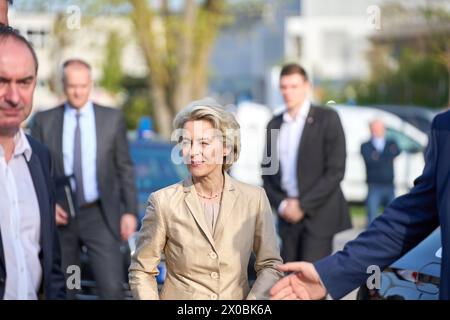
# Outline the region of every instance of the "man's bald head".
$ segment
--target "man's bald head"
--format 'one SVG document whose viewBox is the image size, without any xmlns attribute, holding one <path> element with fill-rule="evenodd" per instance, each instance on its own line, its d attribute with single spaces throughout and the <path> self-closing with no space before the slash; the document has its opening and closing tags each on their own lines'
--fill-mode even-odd
<svg viewBox="0 0 450 320">
<path fill-rule="evenodd" d="M 383 138 L 385 135 L 385 127 L 384 122 L 380 119 L 374 119 L 374 120 L 370 122 L 370 128 L 372 136 L 378 138 Z"/>
</svg>

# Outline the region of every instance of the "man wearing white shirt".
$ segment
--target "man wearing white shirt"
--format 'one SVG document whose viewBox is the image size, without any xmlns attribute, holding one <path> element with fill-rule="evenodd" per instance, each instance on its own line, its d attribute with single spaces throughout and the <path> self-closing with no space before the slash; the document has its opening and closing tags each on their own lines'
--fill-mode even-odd
<svg viewBox="0 0 450 320">
<path fill-rule="evenodd" d="M 308 98 L 310 86 L 305 70 L 297 64 L 288 64 L 282 68 L 280 76 L 280 88 L 286 107 L 285 112 L 274 117 L 267 126 L 267 140 L 263 163 L 263 175 L 264 187 L 271 203 L 279 215 L 279 233 L 282 240 L 281 254 L 284 261 L 294 261 L 299 260 L 314 261 L 331 253 L 334 234 L 351 227 L 348 208 L 340 187 L 345 171 L 346 150 L 344 133 L 337 113 L 329 108 L 312 105 Z M 274 174 L 265 174 L 267 168 L 273 167 L 278 161 L 280 170 Z M 277 135 L 275 140 L 276 146 L 271 145 L 272 135 Z"/>
<path fill-rule="evenodd" d="M 54 299 L 65 299 L 65 283 L 60 264 L 60 252 L 54 217 L 53 185 L 50 176 L 50 156 L 48 150 L 30 137 L 26 136 L 20 127 L 22 122 L 27 118 L 31 110 L 38 66 L 37 58 L 32 48 L 24 38 L 11 28 L 0 26 L 0 298 L 5 299 L 35 300 L 39 298 Z"/>
<path fill-rule="evenodd" d="M 35 114 L 31 128 L 31 135 L 50 148 L 55 166 L 55 177 L 57 182 L 69 177 L 73 193 L 68 192 L 76 209 L 71 211 L 65 197 L 57 198 L 56 219 L 63 249 L 62 262 L 64 270 L 73 265 L 79 265 L 80 243 L 87 246 L 90 264 L 94 277 L 99 298 L 104 299 L 122 299 L 124 295 L 123 284 L 126 279 L 122 256 L 120 250 L 121 241 L 126 241 L 136 229 L 137 199 L 133 165 L 130 157 L 124 118 L 120 111 L 95 104 L 89 99 L 92 87 L 91 66 L 81 59 L 69 59 L 63 65 L 63 78 L 64 90 L 67 100 L 64 105 Z M 68 298 L 76 298 L 76 290 L 68 290 Z"/>
</svg>

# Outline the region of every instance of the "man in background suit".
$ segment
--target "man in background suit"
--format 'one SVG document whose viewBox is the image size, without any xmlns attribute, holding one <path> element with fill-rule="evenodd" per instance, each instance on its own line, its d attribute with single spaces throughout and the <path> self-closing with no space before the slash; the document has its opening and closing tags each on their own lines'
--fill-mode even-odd
<svg viewBox="0 0 450 320">
<path fill-rule="evenodd" d="M 34 300 L 39 298 L 50 299 L 65 299 L 65 283 L 60 264 L 60 250 L 54 217 L 53 183 L 50 176 L 51 160 L 48 150 L 42 145 L 30 137 L 25 135 L 20 125 L 27 118 L 31 111 L 38 67 L 38 63 L 35 52 L 28 42 L 12 28 L 0 26 L 0 226 L 0 299 Z"/>
<path fill-rule="evenodd" d="M 127 240 L 136 228 L 137 200 L 133 166 L 129 153 L 125 123 L 121 112 L 94 104 L 89 99 L 92 84 L 91 75 L 91 67 L 85 61 L 74 59 L 65 62 L 63 66 L 63 78 L 64 90 L 67 100 L 65 104 L 53 109 L 36 114 L 30 131 L 34 137 L 48 146 L 51 151 L 55 166 L 55 178 L 73 177 L 72 182 L 77 210 L 73 218 L 64 208 L 63 203 L 56 206 L 56 221 L 59 227 L 63 253 L 62 257 L 63 268 L 79 264 L 79 242 L 86 244 L 100 299 L 123 299 L 123 290 L 124 272 L 120 249 L 120 240 Z M 70 298 L 74 298 L 75 290 L 69 290 Z"/>
<path fill-rule="evenodd" d="M 297 64 L 288 64 L 282 68 L 280 76 L 280 88 L 286 107 L 286 111 L 272 119 L 267 126 L 267 135 L 266 150 L 263 160 L 263 176 L 264 186 L 272 206 L 276 209 L 279 215 L 279 233 L 282 240 L 282 257 L 284 261 L 294 261 L 298 260 L 315 261 L 331 253 L 334 234 L 351 227 L 347 204 L 340 187 L 345 171 L 346 149 L 344 133 L 337 113 L 331 109 L 312 105 L 307 97 L 310 87 L 307 74 L 303 68 Z M 265 170 L 279 163 L 280 169 L 274 174 L 265 174 Z M 271 134 L 277 135 L 272 146 Z"/>
<path fill-rule="evenodd" d="M 368 191 L 366 204 L 368 216 L 368 223 L 371 223 L 377 216 L 380 205 L 384 207 L 388 205 L 395 197 L 394 178 L 394 160 L 400 153 L 399 147 L 395 141 L 390 139 L 386 139 L 385 134 L 385 126 L 381 119 L 375 119 L 370 123 L 371 139 L 361 145 L 361 153 L 365 162 Z"/>
</svg>

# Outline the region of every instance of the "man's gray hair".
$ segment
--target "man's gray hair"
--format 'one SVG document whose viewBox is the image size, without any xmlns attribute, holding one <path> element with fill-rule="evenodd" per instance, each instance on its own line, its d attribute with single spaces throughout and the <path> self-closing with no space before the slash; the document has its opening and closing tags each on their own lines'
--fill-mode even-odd
<svg viewBox="0 0 450 320">
<path fill-rule="evenodd" d="M 0 41 L 4 41 L 9 38 L 11 38 L 25 45 L 30 51 L 32 55 L 35 65 L 36 75 L 38 71 L 38 59 L 35 51 L 33 47 L 29 41 L 23 36 L 22 36 L 18 30 L 13 28 L 9 26 L 1 25 L 0 23 Z"/>
</svg>

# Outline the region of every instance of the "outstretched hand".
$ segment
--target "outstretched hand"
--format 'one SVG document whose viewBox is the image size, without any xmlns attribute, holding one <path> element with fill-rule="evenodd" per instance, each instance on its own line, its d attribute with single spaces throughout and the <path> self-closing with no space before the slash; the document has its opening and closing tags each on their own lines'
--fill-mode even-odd
<svg viewBox="0 0 450 320">
<path fill-rule="evenodd" d="M 280 280 L 270 289 L 271 300 L 316 300 L 323 299 L 326 295 L 326 289 L 321 282 L 320 277 L 312 263 L 304 262 L 292 262 L 277 266 L 277 269 L 283 272 L 293 272 Z"/>
</svg>

